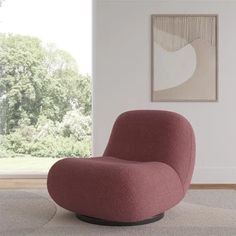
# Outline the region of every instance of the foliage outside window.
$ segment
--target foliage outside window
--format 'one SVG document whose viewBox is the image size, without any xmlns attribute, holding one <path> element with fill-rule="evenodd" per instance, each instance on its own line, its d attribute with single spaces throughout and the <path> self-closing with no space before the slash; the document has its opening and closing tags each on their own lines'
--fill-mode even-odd
<svg viewBox="0 0 236 236">
<path fill-rule="evenodd" d="M 52 45 L 44 45 L 39 38 L 19 35 L 5 34 L 0 34 L 0 138 L 0 157 L 12 157 L 20 155 L 27 155 L 41 157 L 87 156 L 91 154 L 91 80 L 89 76 L 80 74 L 75 59 L 67 52 L 59 49 Z"/>
</svg>

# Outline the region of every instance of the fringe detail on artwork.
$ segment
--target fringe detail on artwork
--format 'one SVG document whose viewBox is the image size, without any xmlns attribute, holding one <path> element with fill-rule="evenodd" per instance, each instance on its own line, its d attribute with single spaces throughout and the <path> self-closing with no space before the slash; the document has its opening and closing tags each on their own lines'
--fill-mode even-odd
<svg viewBox="0 0 236 236">
<path fill-rule="evenodd" d="M 165 49 L 170 51 L 174 51 L 179 49 L 185 46 L 193 41 L 197 39 L 201 39 L 207 41 L 210 45 L 215 46 L 216 44 L 216 16 L 154 16 L 153 25 L 154 41 L 161 45 Z"/>
</svg>

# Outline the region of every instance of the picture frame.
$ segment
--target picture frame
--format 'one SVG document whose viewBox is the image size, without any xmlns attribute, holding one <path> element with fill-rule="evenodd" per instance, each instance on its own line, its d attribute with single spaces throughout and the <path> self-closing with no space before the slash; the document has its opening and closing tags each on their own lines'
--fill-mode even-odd
<svg viewBox="0 0 236 236">
<path fill-rule="evenodd" d="M 151 98 L 152 102 L 172 102 L 190 101 L 195 102 L 216 102 L 218 99 L 218 15 L 214 14 L 155 14 L 151 16 L 151 58 L 152 56 L 151 71 L 152 82 L 151 89 Z"/>
</svg>

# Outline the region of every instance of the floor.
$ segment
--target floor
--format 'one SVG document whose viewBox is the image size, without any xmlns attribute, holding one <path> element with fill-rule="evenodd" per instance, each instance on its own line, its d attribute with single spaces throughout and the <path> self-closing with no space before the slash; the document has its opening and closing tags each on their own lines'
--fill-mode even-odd
<svg viewBox="0 0 236 236">
<path fill-rule="evenodd" d="M 94 225 L 78 220 L 73 212 L 67 211 L 54 203 L 48 194 L 44 183 L 44 187 L 40 189 L 0 189 L 0 202 L 5 203 L 0 205 L 0 235 L 13 236 L 22 236 L 26 235 L 33 236 L 68 236 L 66 235 L 75 236 L 131 236 L 236 236 L 236 191 L 223 189 L 197 190 L 196 189 L 188 191 L 184 199 L 174 207 L 165 212 L 164 219 L 151 224 L 129 227 L 118 227 Z M 209 186 L 212 187 L 227 187 L 225 186 Z M 31 182 L 29 186 L 33 186 Z M 25 184 L 27 181 L 21 183 Z"/>
</svg>

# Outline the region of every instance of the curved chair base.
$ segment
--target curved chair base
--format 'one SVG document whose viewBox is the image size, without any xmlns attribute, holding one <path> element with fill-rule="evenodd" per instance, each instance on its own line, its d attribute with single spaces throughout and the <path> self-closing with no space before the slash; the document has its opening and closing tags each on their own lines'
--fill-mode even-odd
<svg viewBox="0 0 236 236">
<path fill-rule="evenodd" d="M 90 223 L 99 225 L 116 226 L 131 226 L 147 224 L 152 223 L 161 219 L 164 217 L 164 213 L 161 213 L 152 217 L 141 221 L 131 222 L 123 222 L 109 221 L 101 219 L 88 216 L 77 214 L 76 215 L 77 218 L 83 221 Z"/>
</svg>

